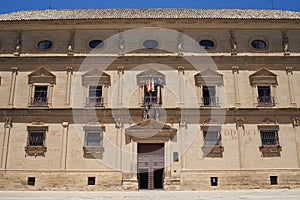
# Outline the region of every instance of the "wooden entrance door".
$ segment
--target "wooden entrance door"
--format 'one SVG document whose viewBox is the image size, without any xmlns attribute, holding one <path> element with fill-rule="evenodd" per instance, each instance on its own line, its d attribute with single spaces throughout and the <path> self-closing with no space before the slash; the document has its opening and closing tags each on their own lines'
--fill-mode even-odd
<svg viewBox="0 0 300 200">
<path fill-rule="evenodd" d="M 138 173 L 139 185 L 139 189 L 162 189 L 163 187 L 164 173 L 164 144 L 138 144 Z"/>
</svg>

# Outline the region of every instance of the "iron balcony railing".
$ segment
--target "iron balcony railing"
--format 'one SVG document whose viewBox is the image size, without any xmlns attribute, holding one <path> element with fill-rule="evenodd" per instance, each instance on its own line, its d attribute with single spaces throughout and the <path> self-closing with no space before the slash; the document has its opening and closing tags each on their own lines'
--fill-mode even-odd
<svg viewBox="0 0 300 200">
<path fill-rule="evenodd" d="M 151 96 L 148 96 L 144 97 L 144 104 L 145 106 L 157 104 L 161 104 L 161 100 L 160 102 L 158 102 L 158 98 L 155 96 L 153 96 L 149 97 Z"/>
<path fill-rule="evenodd" d="M 275 106 L 275 104 L 274 97 L 268 96 L 261 96 L 259 97 L 258 98 L 258 106 L 261 107 L 270 107 Z"/>
<path fill-rule="evenodd" d="M 209 107 L 217 106 L 219 105 L 219 101 L 218 97 L 214 96 L 209 96 L 211 97 L 202 97 L 202 101 L 204 106 L 211 106 Z"/>
<path fill-rule="evenodd" d="M 104 98 L 102 97 L 87 97 L 86 100 L 86 106 L 89 106 L 100 107 L 104 105 Z"/>
<path fill-rule="evenodd" d="M 32 99 L 31 97 L 30 105 L 33 106 L 47 106 L 48 102 L 48 101 L 47 97 L 33 97 Z"/>
</svg>

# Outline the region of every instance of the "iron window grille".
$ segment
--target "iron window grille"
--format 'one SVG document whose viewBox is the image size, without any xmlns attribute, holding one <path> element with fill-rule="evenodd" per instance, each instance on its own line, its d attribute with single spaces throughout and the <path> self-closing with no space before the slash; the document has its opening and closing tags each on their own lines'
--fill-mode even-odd
<svg viewBox="0 0 300 200">
<path fill-rule="evenodd" d="M 45 130 L 31 130 L 33 131 L 29 131 L 28 140 L 27 146 L 44 146 L 45 144 Z"/>
<path fill-rule="evenodd" d="M 86 131 L 85 136 L 85 146 L 88 147 L 93 147 L 102 146 L 103 144 L 103 133 L 100 131 Z"/>
<path fill-rule="evenodd" d="M 262 146 L 279 146 L 278 131 L 276 130 L 261 130 L 260 132 L 261 134 Z"/>
<path fill-rule="evenodd" d="M 221 140 L 221 136 L 220 131 L 204 131 L 204 146 L 220 146 Z"/>
</svg>

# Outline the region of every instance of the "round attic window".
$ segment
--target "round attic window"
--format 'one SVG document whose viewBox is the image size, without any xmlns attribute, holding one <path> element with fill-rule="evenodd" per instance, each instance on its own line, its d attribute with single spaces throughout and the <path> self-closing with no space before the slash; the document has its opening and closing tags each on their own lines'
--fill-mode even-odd
<svg viewBox="0 0 300 200">
<path fill-rule="evenodd" d="M 261 40 L 253 40 L 251 44 L 253 48 L 258 49 L 262 50 L 260 49 L 266 49 L 267 47 L 267 43 L 265 41 Z"/>
<path fill-rule="evenodd" d="M 214 48 L 215 45 L 213 41 L 209 40 L 201 40 L 199 43 L 200 46 L 204 49 L 210 49 Z"/>
<path fill-rule="evenodd" d="M 104 46 L 104 42 L 101 40 L 93 40 L 89 42 L 89 47 L 93 49 L 99 49 L 103 47 Z"/>
<path fill-rule="evenodd" d="M 42 41 L 41 40 L 38 44 L 38 48 L 41 50 L 45 50 L 50 49 L 53 45 L 54 44 L 50 41 L 46 40 Z"/>
<path fill-rule="evenodd" d="M 159 44 L 158 41 L 154 40 L 147 40 L 143 42 L 143 44 L 144 48 L 149 49 L 156 49 L 157 48 Z"/>
</svg>

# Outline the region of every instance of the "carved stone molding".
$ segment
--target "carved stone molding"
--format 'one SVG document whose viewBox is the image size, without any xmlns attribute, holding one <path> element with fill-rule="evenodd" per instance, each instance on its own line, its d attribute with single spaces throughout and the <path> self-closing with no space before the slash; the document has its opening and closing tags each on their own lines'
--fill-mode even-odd
<svg viewBox="0 0 300 200">
<path fill-rule="evenodd" d="M 99 85 L 110 86 L 111 84 L 111 76 L 106 73 L 97 69 L 94 69 L 82 75 L 82 84 L 83 86 L 94 85 Z"/>
<path fill-rule="evenodd" d="M 84 158 L 95 159 L 102 159 L 103 157 L 104 147 L 102 146 L 96 147 L 84 146 L 83 149 L 83 156 Z"/>
<path fill-rule="evenodd" d="M 235 74 L 239 74 L 239 67 L 237 66 L 233 66 L 232 69 L 232 73 Z"/>
<path fill-rule="evenodd" d="M 56 76 L 46 69 L 42 67 L 39 68 L 30 74 L 28 76 L 28 84 L 41 83 L 57 84 L 56 83 Z"/>
<path fill-rule="evenodd" d="M 62 126 L 65 128 L 68 128 L 69 126 L 69 122 L 62 122 Z"/>
<path fill-rule="evenodd" d="M 264 68 L 261 69 L 249 76 L 250 81 L 250 85 L 252 86 L 263 85 L 278 85 L 277 79 L 277 75 Z"/>
<path fill-rule="evenodd" d="M 290 120 L 292 120 L 293 127 L 296 128 L 294 127 L 299 127 L 300 125 L 300 119 L 298 117 L 294 117 Z"/>
<path fill-rule="evenodd" d="M 237 42 L 235 36 L 235 32 L 232 30 L 230 30 L 230 37 L 231 51 L 231 55 L 237 55 Z"/>
<path fill-rule="evenodd" d="M 224 85 L 223 76 L 223 75 L 209 68 L 207 68 L 194 76 L 195 81 L 195 85 L 199 87 L 205 85 L 203 86 L 212 85 L 217 85 L 219 86 Z"/>
<path fill-rule="evenodd" d="M 180 74 L 181 72 L 184 76 L 185 72 L 185 68 L 183 66 L 179 66 L 178 69 L 178 73 Z"/>
<path fill-rule="evenodd" d="M 240 127 L 244 129 L 244 118 L 235 118 L 236 125 L 236 129 L 238 129 Z"/>
<path fill-rule="evenodd" d="M 117 67 L 118 74 L 124 74 L 124 69 L 126 69 L 122 66 L 118 66 L 120 67 Z"/>
<path fill-rule="evenodd" d="M 30 156 L 35 156 L 33 157 L 41 156 L 45 157 L 45 153 L 47 152 L 47 147 L 45 146 L 26 146 L 25 149 L 25 157 Z"/>
<path fill-rule="evenodd" d="M 293 74 L 293 67 L 286 67 L 285 70 L 286 68 L 286 73 L 289 74 Z"/>
<path fill-rule="evenodd" d="M 12 67 L 11 69 L 12 73 L 18 75 L 18 67 Z"/>
<path fill-rule="evenodd" d="M 69 73 L 73 74 L 73 68 L 71 67 L 66 67 L 66 71 L 68 75 Z"/>
<path fill-rule="evenodd" d="M 12 128 L 12 118 L 5 118 L 4 121 L 4 128 Z"/>
</svg>

